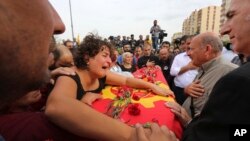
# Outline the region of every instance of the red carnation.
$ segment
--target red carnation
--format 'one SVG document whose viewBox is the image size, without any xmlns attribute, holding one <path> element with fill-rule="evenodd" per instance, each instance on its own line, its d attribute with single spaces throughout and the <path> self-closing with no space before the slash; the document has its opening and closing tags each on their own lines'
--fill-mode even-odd
<svg viewBox="0 0 250 141">
<path fill-rule="evenodd" d="M 142 79 L 146 77 L 146 75 L 144 73 L 141 78 L 142 78 Z"/>
<path fill-rule="evenodd" d="M 118 89 L 118 93 L 123 93 L 124 91 L 124 89 L 120 88 Z"/>
<path fill-rule="evenodd" d="M 149 76 L 147 77 L 148 81 L 149 82 L 153 83 L 154 81 L 153 77 Z"/>
<path fill-rule="evenodd" d="M 128 111 L 130 115 L 132 115 L 136 116 L 140 114 L 140 112 L 141 112 L 139 108 L 139 104 L 131 104 L 130 106 L 129 104 Z"/>
<path fill-rule="evenodd" d="M 134 94 L 132 97 L 133 100 L 138 101 L 140 100 L 140 97 L 139 96 Z"/>
<path fill-rule="evenodd" d="M 157 75 L 158 74 L 154 71 L 152 74 L 153 77 L 156 77 Z"/>
<path fill-rule="evenodd" d="M 140 73 L 144 73 L 144 69 L 140 69 Z"/>
<path fill-rule="evenodd" d="M 120 95 L 117 95 L 116 97 L 119 101 L 122 97 Z"/>
</svg>

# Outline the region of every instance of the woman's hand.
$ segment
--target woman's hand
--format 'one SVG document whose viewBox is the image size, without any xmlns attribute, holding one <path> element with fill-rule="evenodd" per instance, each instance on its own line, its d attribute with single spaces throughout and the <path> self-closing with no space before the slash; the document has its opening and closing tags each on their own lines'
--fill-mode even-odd
<svg viewBox="0 0 250 141">
<path fill-rule="evenodd" d="M 61 67 L 57 68 L 53 70 L 50 72 L 51 76 L 50 83 L 53 84 L 55 83 L 55 80 L 54 79 L 56 76 L 64 74 L 65 75 L 75 75 L 76 74 L 74 70 L 72 68 L 64 67 Z"/>
<path fill-rule="evenodd" d="M 154 93 L 159 95 L 166 96 L 170 96 L 175 97 L 173 91 L 172 91 L 169 89 L 162 88 L 154 84 L 153 85 L 151 89 Z"/>
</svg>

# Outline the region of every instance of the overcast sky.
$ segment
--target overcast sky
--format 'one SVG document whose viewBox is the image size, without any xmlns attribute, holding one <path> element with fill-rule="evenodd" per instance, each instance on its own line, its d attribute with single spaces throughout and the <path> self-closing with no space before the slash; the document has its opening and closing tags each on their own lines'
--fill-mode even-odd
<svg viewBox="0 0 250 141">
<path fill-rule="evenodd" d="M 164 38 L 164 40 L 170 40 L 174 32 L 181 32 L 184 19 L 188 17 L 194 10 L 206 7 L 211 5 L 220 6 L 223 0 L 71 0 L 73 24 L 75 38 L 78 34 L 82 39 L 88 32 L 93 32 L 97 33 L 103 37 L 122 35 L 130 36 L 130 34 L 134 34 L 137 40 L 140 34 L 145 35 L 149 34 L 150 27 L 153 25 L 153 20 L 156 19 L 158 20 L 158 24 L 169 34 L 167 38 Z M 69 4 L 69 0 L 49 0 L 58 12 L 66 26 L 66 30 L 64 34 L 57 37 L 63 39 L 72 39 L 70 16 Z"/>
</svg>

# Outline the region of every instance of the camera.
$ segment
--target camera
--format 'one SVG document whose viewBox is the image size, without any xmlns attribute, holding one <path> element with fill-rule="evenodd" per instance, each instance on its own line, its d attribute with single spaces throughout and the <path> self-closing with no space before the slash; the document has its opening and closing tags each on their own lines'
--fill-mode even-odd
<svg viewBox="0 0 250 141">
<path fill-rule="evenodd" d="M 165 30 L 160 30 L 159 36 L 160 44 L 161 44 L 165 36 L 166 38 L 168 34 L 169 33 L 165 33 Z"/>
</svg>

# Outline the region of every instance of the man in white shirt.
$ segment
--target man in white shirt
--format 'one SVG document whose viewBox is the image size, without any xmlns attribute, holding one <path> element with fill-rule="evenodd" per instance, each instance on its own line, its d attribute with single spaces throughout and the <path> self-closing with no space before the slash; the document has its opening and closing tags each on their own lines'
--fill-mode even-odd
<svg viewBox="0 0 250 141">
<path fill-rule="evenodd" d="M 172 65 L 170 70 L 170 74 L 173 76 L 175 76 L 173 85 L 172 86 L 172 90 L 174 93 L 176 97 L 176 101 L 180 104 L 182 104 L 185 100 L 187 96 L 184 93 L 184 88 L 192 82 L 197 74 L 198 74 L 198 70 L 197 72 L 198 67 L 194 65 L 193 64 L 190 58 L 187 54 L 186 52 L 187 48 L 191 42 L 192 36 L 190 36 L 184 35 L 181 39 L 182 43 L 183 41 L 182 50 L 185 51 L 179 54 L 175 57 Z"/>
</svg>

